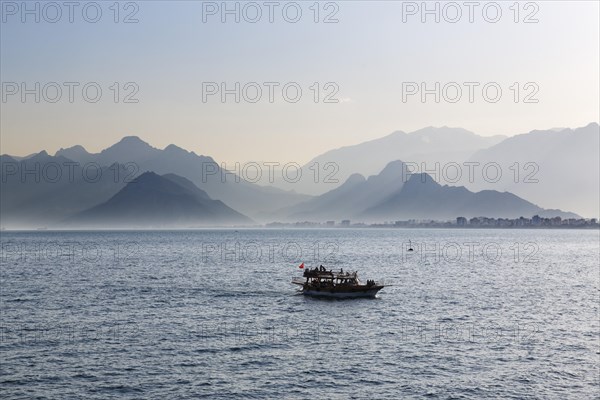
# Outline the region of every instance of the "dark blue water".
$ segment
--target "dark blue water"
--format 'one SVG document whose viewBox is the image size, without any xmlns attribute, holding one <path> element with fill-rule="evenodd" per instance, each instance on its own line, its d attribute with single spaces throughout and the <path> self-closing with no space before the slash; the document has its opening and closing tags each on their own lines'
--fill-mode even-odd
<svg viewBox="0 0 600 400">
<path fill-rule="evenodd" d="M 599 304 L 600 300 L 599 237 L 598 231 L 551 230 L 324 230 L 263 230 L 163 232 L 1 232 L 0 398 L 85 398 L 92 399 L 131 398 L 384 399 L 413 398 L 599 398 L 600 350 Z M 388 286 L 374 299 L 350 300 L 320 300 L 300 296 L 289 282 L 301 263 L 358 271 L 363 279 L 384 279 Z M 414 252 L 406 251 L 410 239 Z"/>
</svg>

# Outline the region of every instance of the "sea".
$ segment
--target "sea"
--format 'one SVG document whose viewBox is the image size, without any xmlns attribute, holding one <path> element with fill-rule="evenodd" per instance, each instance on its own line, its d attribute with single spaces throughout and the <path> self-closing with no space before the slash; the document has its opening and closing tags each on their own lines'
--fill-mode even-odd
<svg viewBox="0 0 600 400">
<path fill-rule="evenodd" d="M 0 236 L 0 399 L 391 399 L 598 399 L 600 394 L 600 234 L 598 230 L 534 229 L 228 229 L 173 231 L 3 231 Z M 320 266 L 333 270 L 358 271 L 361 280 L 373 279 L 386 285 L 374 299 L 336 300 L 306 297 L 290 281 L 305 270 Z"/>
</svg>

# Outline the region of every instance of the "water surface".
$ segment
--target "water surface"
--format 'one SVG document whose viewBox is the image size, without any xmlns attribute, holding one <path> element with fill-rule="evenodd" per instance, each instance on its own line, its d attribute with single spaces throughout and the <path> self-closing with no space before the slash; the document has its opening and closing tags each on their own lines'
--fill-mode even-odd
<svg viewBox="0 0 600 400">
<path fill-rule="evenodd" d="M 291 230 L 221 230 L 158 232 L 2 232 L 1 276 L 0 397 L 5 398 L 223 398 L 294 399 L 299 398 L 359 399 L 438 398 L 598 398 L 600 366 L 599 305 L 600 298 L 599 241 L 598 231 L 565 230 L 335 229 Z M 363 279 L 383 279 L 387 285 L 375 299 L 323 300 L 300 296 L 290 282 L 300 264 L 358 271 Z M 409 239 L 415 252 L 406 251 Z"/>
</svg>

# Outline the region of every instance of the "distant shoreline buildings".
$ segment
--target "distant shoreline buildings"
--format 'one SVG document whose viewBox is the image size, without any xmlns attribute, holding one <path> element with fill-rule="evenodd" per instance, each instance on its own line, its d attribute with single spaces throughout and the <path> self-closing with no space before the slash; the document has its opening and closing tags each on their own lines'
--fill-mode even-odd
<svg viewBox="0 0 600 400">
<path fill-rule="evenodd" d="M 306 221 L 289 223 L 277 222 L 267 223 L 264 227 L 271 228 L 353 228 L 361 228 L 369 227 L 378 228 L 463 228 L 468 229 L 489 228 L 512 229 L 534 229 L 538 228 L 545 229 L 596 229 L 600 228 L 597 218 L 587 219 L 563 219 L 560 217 L 546 218 L 536 215 L 531 218 L 520 217 L 512 219 L 506 218 L 475 217 L 468 219 L 465 217 L 457 217 L 455 221 L 419 220 L 415 219 L 368 224 L 360 222 L 352 224 L 350 220 L 318 222 Z"/>
</svg>

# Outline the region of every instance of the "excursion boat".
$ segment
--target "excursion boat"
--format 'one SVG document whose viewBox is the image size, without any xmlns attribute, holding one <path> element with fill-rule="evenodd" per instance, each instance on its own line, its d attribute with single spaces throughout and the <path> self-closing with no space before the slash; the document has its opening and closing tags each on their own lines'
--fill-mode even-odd
<svg viewBox="0 0 600 400">
<path fill-rule="evenodd" d="M 344 298 L 375 297 L 379 290 L 384 288 L 383 284 L 372 280 L 362 283 L 359 279 L 356 272 L 344 272 L 343 269 L 338 272 L 327 270 L 322 266 L 311 269 L 305 269 L 302 277 L 294 277 L 292 283 L 303 287 L 301 290 L 304 295 L 325 297 Z"/>
</svg>

